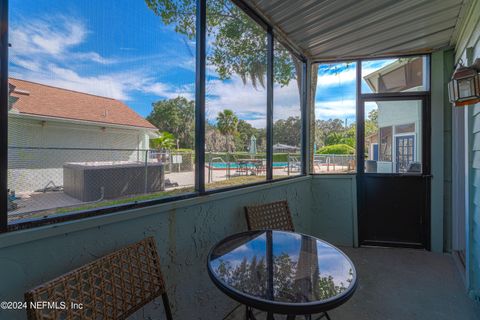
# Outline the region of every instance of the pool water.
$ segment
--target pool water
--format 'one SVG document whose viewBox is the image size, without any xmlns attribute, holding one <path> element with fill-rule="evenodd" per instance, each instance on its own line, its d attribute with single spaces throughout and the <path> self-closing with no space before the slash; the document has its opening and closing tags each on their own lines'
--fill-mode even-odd
<svg viewBox="0 0 480 320">
<path fill-rule="evenodd" d="M 234 162 L 227 163 L 219 162 L 214 162 L 216 163 L 211 163 L 211 167 L 214 169 L 225 169 L 229 166 L 230 169 L 235 169 L 239 168 L 239 167 L 238 163 Z M 288 166 L 288 162 L 275 162 L 272 164 L 274 169 L 275 168 L 284 168 Z M 242 166 L 242 167 L 255 168 L 255 166 L 252 162 L 247 164 Z M 208 162 L 206 166 L 209 166 Z"/>
</svg>

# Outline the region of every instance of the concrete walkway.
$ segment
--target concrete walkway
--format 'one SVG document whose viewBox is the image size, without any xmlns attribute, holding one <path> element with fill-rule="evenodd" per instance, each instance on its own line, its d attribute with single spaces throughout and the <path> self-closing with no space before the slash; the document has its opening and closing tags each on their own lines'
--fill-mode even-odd
<svg viewBox="0 0 480 320">
<path fill-rule="evenodd" d="M 355 265 L 358 273 L 359 285 L 355 294 L 349 301 L 340 307 L 329 312 L 332 320 L 467 320 L 480 320 L 480 305 L 468 298 L 456 266 L 451 256 L 447 254 L 438 254 L 419 250 L 382 248 L 351 248 L 343 247 L 344 252 L 351 258 Z M 244 319 L 243 308 L 239 308 L 230 319 Z M 266 318 L 259 314 L 258 319 Z M 279 316 L 275 319 L 285 319 Z"/>
</svg>

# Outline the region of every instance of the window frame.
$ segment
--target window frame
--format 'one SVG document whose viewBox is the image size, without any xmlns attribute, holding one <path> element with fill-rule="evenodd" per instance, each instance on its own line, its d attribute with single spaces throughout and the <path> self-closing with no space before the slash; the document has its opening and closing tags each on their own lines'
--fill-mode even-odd
<svg viewBox="0 0 480 320">
<path fill-rule="evenodd" d="M 230 0 L 267 32 L 267 102 L 267 172 L 265 181 L 258 182 L 210 190 L 205 190 L 205 170 L 194 170 L 195 182 L 195 191 L 182 195 L 128 203 L 119 205 L 102 207 L 93 209 L 37 218 L 25 219 L 8 223 L 8 194 L 7 190 L 8 164 L 8 51 L 9 44 L 8 37 L 9 22 L 8 17 L 8 8 L 9 0 L 0 1 L 0 16 L 1 20 L 0 31 L 0 146 L 0 192 L 3 196 L 0 207 L 0 233 L 2 233 L 86 218 L 90 217 L 110 214 L 133 209 L 144 208 L 160 204 L 178 201 L 265 184 L 281 182 L 287 180 L 300 178 L 307 175 L 306 161 L 307 151 L 307 58 L 301 53 L 295 49 L 281 37 L 276 37 L 274 27 L 242 0 Z M 302 62 L 303 68 L 302 76 L 301 107 L 301 136 L 302 170 L 299 175 L 273 180 L 273 117 L 274 81 L 273 77 L 274 49 L 274 41 L 278 41 Z M 195 84 L 195 164 L 196 168 L 205 168 L 205 95 L 206 71 L 206 22 L 207 0 L 196 0 L 196 55 Z"/>
<path fill-rule="evenodd" d="M 378 101 L 391 101 L 396 99 L 407 100 L 421 100 L 423 104 L 422 117 L 427 117 L 424 119 L 430 119 L 431 81 L 431 53 L 413 53 L 402 55 L 384 55 L 373 57 L 352 59 L 324 60 L 316 60 L 311 63 L 316 64 L 356 63 L 356 121 L 357 125 L 356 132 L 356 172 L 322 173 L 309 173 L 316 176 L 335 175 L 343 175 L 358 176 L 364 174 L 364 169 L 365 157 L 364 153 L 365 133 L 365 102 Z M 386 92 L 382 93 L 362 93 L 362 62 L 375 60 L 408 58 L 411 57 L 424 57 L 426 62 L 424 67 L 425 91 Z M 430 154 L 426 149 L 423 153 L 422 168 L 422 176 L 430 176 Z M 430 132 L 431 126 L 429 120 L 423 128 L 424 139 L 430 139 Z M 392 141 L 394 136 L 393 132 L 394 128 L 392 128 Z M 368 174 L 371 176 L 376 174 Z"/>
</svg>

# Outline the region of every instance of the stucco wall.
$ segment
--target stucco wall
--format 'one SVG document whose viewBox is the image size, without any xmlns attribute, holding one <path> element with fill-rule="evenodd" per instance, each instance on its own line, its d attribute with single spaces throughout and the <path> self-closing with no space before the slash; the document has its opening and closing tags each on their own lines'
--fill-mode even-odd
<svg viewBox="0 0 480 320">
<path fill-rule="evenodd" d="M 296 230 L 300 232 L 312 233 L 311 208 L 311 177 L 306 177 L 293 180 L 222 193 L 148 208 L 33 229 L 0 235 L 0 301 L 23 301 L 23 293 L 30 288 L 123 246 L 151 235 L 156 239 L 175 319 L 221 319 L 235 304 L 211 284 L 206 269 L 206 257 L 211 247 L 218 241 L 230 234 L 246 230 L 243 207 L 249 204 L 260 203 L 282 199 L 287 199 L 290 205 Z M 147 309 L 140 312 L 141 318 L 163 319 L 156 308 L 162 308 L 158 300 L 156 305 L 152 304 Z M 25 311 L 0 311 L 0 319 L 25 319 Z"/>
<path fill-rule="evenodd" d="M 325 239 L 337 245 L 352 246 L 358 245 L 357 232 L 357 211 L 356 180 L 355 175 L 315 175 L 312 180 L 312 204 L 311 229 L 312 235 Z"/>
<path fill-rule="evenodd" d="M 111 149 L 142 149 L 146 147 L 146 134 L 141 130 L 133 130 L 114 128 L 103 128 L 99 126 L 82 125 L 48 121 L 44 123 L 38 120 L 9 116 L 9 147 L 37 147 Z M 57 186 L 63 184 L 63 163 L 68 162 L 99 161 L 134 161 L 144 159 L 144 154 L 134 151 L 55 150 L 9 149 L 9 159 L 8 188 L 17 192 L 28 192 L 43 188 L 48 182 L 53 181 Z"/>
</svg>

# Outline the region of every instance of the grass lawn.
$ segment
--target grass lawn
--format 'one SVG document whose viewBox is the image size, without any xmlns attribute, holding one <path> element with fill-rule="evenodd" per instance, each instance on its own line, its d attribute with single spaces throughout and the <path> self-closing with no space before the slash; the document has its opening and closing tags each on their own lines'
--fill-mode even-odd
<svg viewBox="0 0 480 320">
<path fill-rule="evenodd" d="M 162 198 L 194 192 L 194 187 L 186 187 L 172 190 L 147 194 L 126 197 L 122 198 L 100 201 L 99 202 L 82 204 L 75 206 L 66 207 L 51 209 L 39 212 L 35 212 L 34 214 L 25 214 L 32 218 L 37 217 L 42 217 L 88 210 L 102 207 L 106 207 L 137 202 Z M 230 187 L 230 186 L 254 183 L 258 182 L 265 181 L 265 176 L 242 176 L 238 177 L 233 177 L 227 180 L 220 181 L 211 183 L 206 185 L 206 189 L 216 189 Z M 274 179 L 281 178 L 285 178 L 285 176 L 274 176 Z"/>
</svg>

